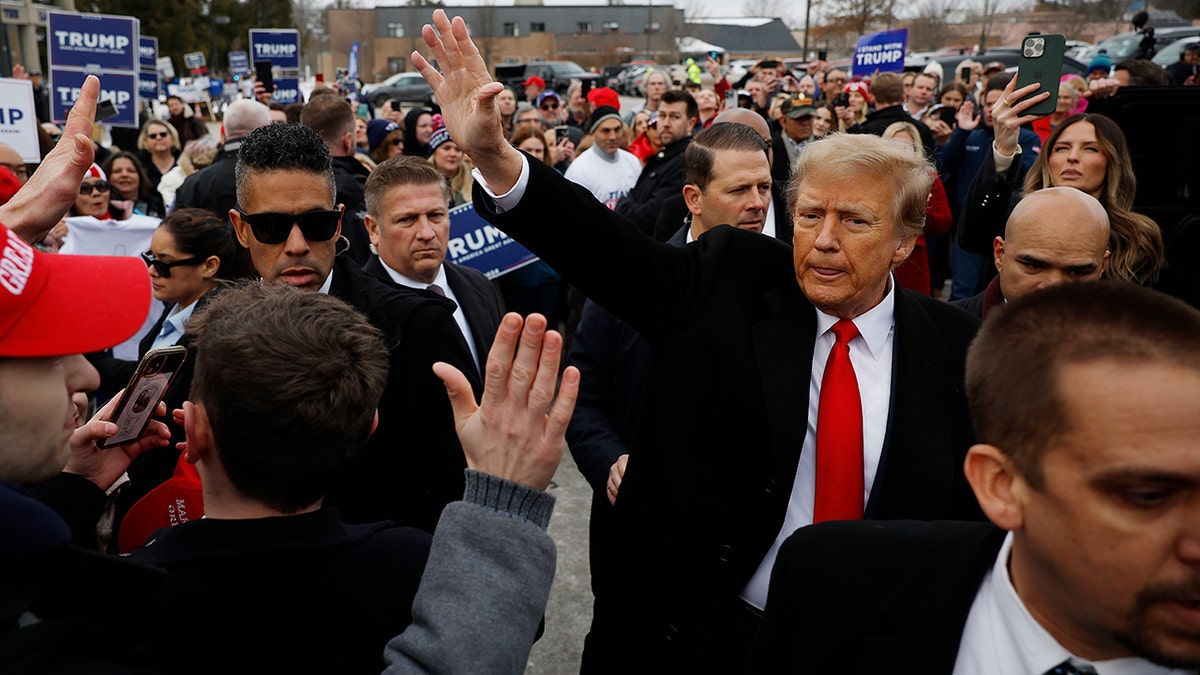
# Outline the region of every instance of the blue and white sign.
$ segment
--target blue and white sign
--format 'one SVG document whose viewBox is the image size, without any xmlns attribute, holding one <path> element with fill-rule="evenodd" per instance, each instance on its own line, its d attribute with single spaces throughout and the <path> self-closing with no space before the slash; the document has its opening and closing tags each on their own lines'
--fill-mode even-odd
<svg viewBox="0 0 1200 675">
<path fill-rule="evenodd" d="M 481 272 L 490 279 L 494 279 L 506 273 L 534 262 L 539 259 L 521 245 L 481 217 L 471 203 L 450 209 L 450 228 L 446 260 L 470 267 Z"/>
<path fill-rule="evenodd" d="M 228 54 L 228 62 L 231 73 L 237 75 L 244 75 L 252 73 L 250 65 L 247 51 L 230 51 Z"/>
<path fill-rule="evenodd" d="M 142 99 L 153 101 L 158 99 L 160 88 L 159 74 L 155 71 L 149 71 L 143 70 L 138 73 L 139 95 Z"/>
<path fill-rule="evenodd" d="M 41 155 L 38 143 L 37 122 L 32 84 L 29 79 L 0 78 L 0 119 L 0 141 L 12 147 L 26 163 L 37 163 L 41 161 Z"/>
<path fill-rule="evenodd" d="M 275 88 L 271 101 L 284 105 L 292 103 L 304 103 L 303 95 L 299 86 L 300 78 L 292 77 L 273 77 Z"/>
<path fill-rule="evenodd" d="M 142 70 L 148 70 L 152 71 L 156 70 L 158 57 L 158 41 L 156 37 L 140 36 L 139 55 L 139 65 Z"/>
<path fill-rule="evenodd" d="M 352 45 L 349 53 L 347 75 L 350 80 L 356 80 L 358 77 L 359 63 L 359 56 L 360 42 L 356 40 Z"/>
<path fill-rule="evenodd" d="M 249 32 L 250 54 L 253 61 L 265 60 L 270 61 L 273 67 L 298 70 L 300 66 L 300 41 L 299 32 L 294 29 L 251 29 Z"/>
<path fill-rule="evenodd" d="M 858 40 L 851 69 L 852 75 L 868 76 L 876 72 L 903 72 L 907 38 L 907 28 L 864 35 Z"/>
<path fill-rule="evenodd" d="M 189 69 L 195 71 L 206 67 L 206 58 L 204 53 L 200 51 L 190 52 L 183 55 L 185 66 Z"/>
<path fill-rule="evenodd" d="M 118 115 L 105 121 L 115 126 L 124 126 L 137 127 L 137 105 L 138 79 L 136 73 L 104 73 L 101 77 L 101 89 L 99 100 L 112 100 Z M 65 121 L 70 109 L 78 98 L 82 86 L 89 73 L 69 69 L 51 68 L 50 73 L 52 119 L 56 121 Z"/>
<path fill-rule="evenodd" d="M 82 14 L 48 11 L 47 16 L 48 25 L 47 32 L 49 63 L 51 67 L 134 72 L 139 68 L 139 21 L 133 17 Z"/>
</svg>

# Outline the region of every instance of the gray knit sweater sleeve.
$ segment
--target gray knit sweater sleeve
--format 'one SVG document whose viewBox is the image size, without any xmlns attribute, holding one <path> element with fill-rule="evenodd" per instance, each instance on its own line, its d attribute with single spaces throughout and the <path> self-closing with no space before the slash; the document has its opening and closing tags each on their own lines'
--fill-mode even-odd
<svg viewBox="0 0 1200 675">
<path fill-rule="evenodd" d="M 553 495 L 468 469 L 463 501 L 451 503 L 444 510 L 434 534 L 430 554 L 413 607 L 413 624 L 387 644 L 384 655 L 387 675 L 415 673 L 454 674 L 458 673 L 523 674 L 532 644 L 545 611 L 556 565 L 556 546 L 546 531 L 555 501 Z"/>
</svg>

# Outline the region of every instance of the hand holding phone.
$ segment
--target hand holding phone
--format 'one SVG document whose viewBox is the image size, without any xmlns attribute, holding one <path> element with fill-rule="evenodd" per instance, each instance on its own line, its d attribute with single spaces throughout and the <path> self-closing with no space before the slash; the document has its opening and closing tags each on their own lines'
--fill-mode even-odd
<svg viewBox="0 0 1200 675">
<path fill-rule="evenodd" d="M 1038 89 L 1027 96 L 1021 97 L 1020 101 L 1045 93 L 1050 93 L 1048 97 L 1023 111 L 1026 115 L 1048 115 L 1055 112 L 1065 48 L 1065 36 L 1060 34 L 1038 34 L 1026 36 L 1022 41 L 1016 80 L 1016 90 L 1034 83 L 1039 83 Z M 1009 102 L 1015 105 L 1018 101 L 1014 100 Z"/>
<path fill-rule="evenodd" d="M 569 131 L 567 125 L 560 125 L 555 127 L 556 143 L 562 143 L 565 139 L 569 138 Z"/>
<path fill-rule="evenodd" d="M 264 93 L 271 94 L 274 90 L 273 75 L 270 61 L 264 60 L 255 61 L 256 81 L 262 85 Z"/>
<path fill-rule="evenodd" d="M 187 356 L 187 349 L 178 345 L 149 351 L 143 357 L 129 383 L 123 391 L 112 413 L 110 421 L 118 426 L 118 433 L 96 442 L 97 447 L 104 449 L 132 441 L 140 437 L 148 426 L 159 404 L 172 384 Z"/>
</svg>

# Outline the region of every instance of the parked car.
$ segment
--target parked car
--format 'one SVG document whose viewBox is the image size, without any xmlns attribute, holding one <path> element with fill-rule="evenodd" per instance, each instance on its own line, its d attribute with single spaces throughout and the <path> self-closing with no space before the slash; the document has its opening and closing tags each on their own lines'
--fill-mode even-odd
<svg viewBox="0 0 1200 675">
<path fill-rule="evenodd" d="M 1084 62 L 1088 62 L 1102 49 L 1106 51 L 1114 65 L 1124 60 L 1135 58 L 1142 42 L 1147 36 L 1140 31 L 1129 31 L 1112 37 L 1098 43 L 1078 59 Z M 1193 35 L 1199 32 L 1195 26 L 1174 26 L 1168 27 L 1153 28 L 1154 50 L 1158 50 L 1168 45 L 1177 39 Z"/>
<path fill-rule="evenodd" d="M 606 66 L 601 72 L 599 80 L 597 83 L 601 86 L 605 86 L 619 92 L 618 84 L 620 74 L 634 66 L 630 62 L 623 64 Z"/>
<path fill-rule="evenodd" d="M 382 106 L 387 100 L 394 99 L 407 103 L 427 103 L 432 100 L 433 91 L 420 73 L 416 72 L 401 72 L 393 75 L 378 83 L 363 85 L 362 92 L 377 108 Z"/>
<path fill-rule="evenodd" d="M 1182 37 L 1167 45 L 1159 48 L 1152 61 L 1165 67 L 1175 63 L 1179 61 L 1185 47 L 1190 44 L 1200 42 L 1200 29 L 1197 29 L 1195 34 Z"/>
<path fill-rule="evenodd" d="M 547 90 L 552 90 L 561 95 L 566 93 L 572 80 L 599 80 L 599 75 L 586 70 L 573 61 L 543 61 L 526 64 L 500 64 L 495 67 L 495 74 L 498 81 L 511 87 L 515 90 L 518 100 L 524 100 L 524 83 L 529 76 L 540 76 L 545 81 Z"/>
<path fill-rule="evenodd" d="M 641 63 L 633 63 L 631 67 L 621 72 L 618 76 L 618 93 L 630 96 L 642 96 L 641 86 L 644 81 L 645 75 L 652 69 L 662 68 L 656 63 L 639 62 Z"/>
</svg>

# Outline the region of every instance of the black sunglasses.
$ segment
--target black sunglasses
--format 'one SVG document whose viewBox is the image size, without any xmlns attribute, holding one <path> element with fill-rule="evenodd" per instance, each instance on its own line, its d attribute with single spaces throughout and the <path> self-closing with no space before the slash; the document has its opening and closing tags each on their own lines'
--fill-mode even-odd
<svg viewBox="0 0 1200 675">
<path fill-rule="evenodd" d="M 89 195 L 98 190 L 101 194 L 108 192 L 111 186 L 107 181 L 99 181 L 94 183 L 82 183 L 79 190 L 79 195 Z"/>
<path fill-rule="evenodd" d="M 148 133 L 146 138 L 153 139 L 158 139 L 167 137 L 170 134 L 167 132 L 158 132 L 154 133 Z"/>
<path fill-rule="evenodd" d="M 560 108 L 558 103 L 545 103 L 540 106 L 542 110 L 547 110 Z"/>
<path fill-rule="evenodd" d="M 149 250 L 140 254 L 147 267 L 153 267 L 161 278 L 171 278 L 171 269 L 178 266 L 191 265 L 196 265 L 204 262 L 207 258 L 199 257 L 195 257 L 168 262 L 156 259 Z"/>
<path fill-rule="evenodd" d="M 255 238 L 262 244 L 278 244 L 286 241 L 291 232 L 293 224 L 298 225 L 305 239 L 311 242 L 322 242 L 331 239 L 336 232 L 342 214 L 341 210 L 314 210 L 296 214 L 269 212 L 250 214 L 238 210 L 241 219 L 250 225 Z"/>
</svg>

